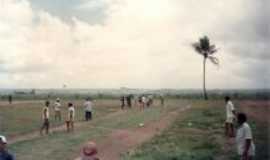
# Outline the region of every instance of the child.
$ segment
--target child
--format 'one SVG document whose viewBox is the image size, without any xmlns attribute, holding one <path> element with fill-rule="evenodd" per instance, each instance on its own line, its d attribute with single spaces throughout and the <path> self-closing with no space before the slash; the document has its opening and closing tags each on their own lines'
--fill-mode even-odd
<svg viewBox="0 0 270 160">
<path fill-rule="evenodd" d="M 75 113 L 75 108 L 73 104 L 69 102 L 68 105 L 68 115 L 66 123 L 67 131 L 67 132 L 74 131 L 74 127 Z"/>
<path fill-rule="evenodd" d="M 55 103 L 54 104 L 55 118 L 55 120 L 59 119 L 57 120 L 61 121 L 61 108 L 60 110 L 61 106 L 60 100 L 61 99 L 57 98 Z"/>
<path fill-rule="evenodd" d="M 99 160 L 98 156 L 97 158 L 97 152 L 98 154 L 96 144 L 93 142 L 89 142 L 82 148 L 81 155 L 81 160 Z"/>
<path fill-rule="evenodd" d="M 251 129 L 249 125 L 246 121 L 247 121 L 247 118 L 245 114 L 243 113 L 239 113 L 237 116 L 237 121 L 239 125 L 239 127 L 237 131 L 236 141 L 238 153 L 240 157 L 241 155 L 241 160 L 252 160 L 252 156 L 253 158 L 255 154 L 255 146 L 253 142 L 252 133 Z"/>
<path fill-rule="evenodd" d="M 49 106 L 50 102 L 48 101 L 45 102 L 45 107 L 43 107 L 42 114 L 43 123 L 41 128 L 40 130 L 40 134 L 43 135 L 43 131 L 45 128 L 45 133 L 48 134 L 49 132 Z"/>
</svg>

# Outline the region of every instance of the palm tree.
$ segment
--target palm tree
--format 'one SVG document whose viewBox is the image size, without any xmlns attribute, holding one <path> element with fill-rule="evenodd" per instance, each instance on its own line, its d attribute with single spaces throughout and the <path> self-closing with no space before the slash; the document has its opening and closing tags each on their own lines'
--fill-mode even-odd
<svg viewBox="0 0 270 160">
<path fill-rule="evenodd" d="M 219 64 L 219 60 L 213 55 L 217 52 L 217 49 L 215 45 L 211 44 L 209 38 L 207 36 L 203 36 L 205 37 L 200 38 L 198 42 L 193 43 L 192 46 L 198 54 L 202 55 L 203 57 L 203 87 L 204 99 L 207 100 L 208 98 L 206 90 L 206 83 L 205 85 L 206 77 L 206 60 L 209 59 L 213 64 L 217 65 Z"/>
</svg>

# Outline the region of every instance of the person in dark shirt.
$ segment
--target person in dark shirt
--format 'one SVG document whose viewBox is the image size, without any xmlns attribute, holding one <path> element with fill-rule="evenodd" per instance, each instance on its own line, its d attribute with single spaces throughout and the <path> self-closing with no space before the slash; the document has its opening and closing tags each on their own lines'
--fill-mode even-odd
<svg viewBox="0 0 270 160">
<path fill-rule="evenodd" d="M 125 97 L 123 96 L 122 95 L 120 99 L 121 103 L 121 109 L 123 110 L 125 106 Z"/>
<path fill-rule="evenodd" d="M 15 160 L 14 157 L 11 153 L 9 153 L 6 147 L 7 143 L 7 141 L 5 137 L 0 135 L 0 160 Z"/>
<path fill-rule="evenodd" d="M 131 103 L 132 95 L 128 95 L 126 98 L 127 104 L 130 109 L 132 106 L 132 101 Z"/>
<path fill-rule="evenodd" d="M 13 99 L 11 94 L 10 96 L 9 94 L 8 98 L 9 104 L 12 104 Z"/>
</svg>

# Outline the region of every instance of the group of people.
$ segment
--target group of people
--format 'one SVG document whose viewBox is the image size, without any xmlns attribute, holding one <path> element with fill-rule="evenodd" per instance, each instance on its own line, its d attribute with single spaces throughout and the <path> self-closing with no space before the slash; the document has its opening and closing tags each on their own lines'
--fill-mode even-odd
<svg viewBox="0 0 270 160">
<path fill-rule="evenodd" d="M 134 100 L 135 106 L 139 106 L 139 107 L 141 111 L 144 110 L 145 107 L 149 107 L 154 104 L 154 99 L 153 95 L 140 95 L 142 96 L 135 97 Z M 127 106 L 130 108 L 132 107 L 132 102 L 133 96 L 131 95 L 127 95 L 129 96 L 122 96 L 120 97 L 121 105 L 121 109 L 124 109 L 126 105 Z M 164 106 L 164 98 L 163 96 L 159 96 L 160 102 L 161 105 Z"/>
<path fill-rule="evenodd" d="M 45 105 L 42 110 L 42 118 L 43 122 L 40 130 L 40 134 L 43 135 L 43 131 L 45 130 L 45 134 L 49 134 L 50 122 L 50 101 L 46 100 Z M 71 102 L 70 101 L 67 105 L 67 117 L 65 122 L 66 124 L 67 132 L 74 131 L 75 112 L 75 105 Z M 61 121 L 62 119 L 62 106 L 58 97 L 53 105 L 54 115 L 54 117 L 55 121 Z M 87 98 L 85 103 L 83 104 L 85 112 L 85 120 L 88 121 L 92 119 L 92 103 L 90 98 Z"/>
<path fill-rule="evenodd" d="M 226 112 L 225 131 L 225 135 L 230 138 L 235 138 L 237 149 L 237 151 L 242 160 L 252 160 L 252 159 L 255 155 L 255 146 L 253 140 L 251 128 L 247 122 L 247 117 L 245 113 L 236 113 L 235 107 L 234 106 L 229 96 L 225 97 L 226 108 Z M 235 136 L 235 121 L 237 120 L 238 128 Z"/>
</svg>

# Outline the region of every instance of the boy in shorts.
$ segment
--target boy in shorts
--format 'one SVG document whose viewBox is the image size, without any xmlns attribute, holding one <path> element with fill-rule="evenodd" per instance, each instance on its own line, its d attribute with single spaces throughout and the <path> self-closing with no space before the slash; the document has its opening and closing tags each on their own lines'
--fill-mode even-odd
<svg viewBox="0 0 270 160">
<path fill-rule="evenodd" d="M 42 116 L 43 122 L 42 126 L 40 130 L 40 134 L 43 135 L 43 131 L 45 128 L 45 133 L 48 134 L 49 132 L 49 124 L 50 126 L 49 121 L 49 106 L 50 102 L 48 100 L 47 102 L 46 100 L 45 105 L 42 110 Z"/>
<path fill-rule="evenodd" d="M 74 103 L 70 103 L 69 101 L 68 106 L 68 115 L 66 123 L 67 131 L 67 132 L 74 131 L 74 127 L 75 113 L 75 108 L 73 104 Z"/>
</svg>

